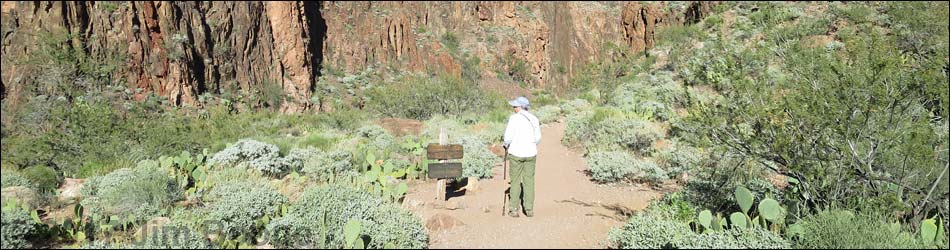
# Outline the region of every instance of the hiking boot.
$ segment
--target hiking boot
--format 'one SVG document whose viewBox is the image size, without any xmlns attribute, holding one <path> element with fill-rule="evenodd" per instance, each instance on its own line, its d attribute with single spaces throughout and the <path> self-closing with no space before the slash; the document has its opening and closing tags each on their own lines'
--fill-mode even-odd
<svg viewBox="0 0 950 250">
<path fill-rule="evenodd" d="M 520 216 L 520 214 L 518 212 L 514 211 L 509 211 L 508 215 L 511 217 L 512 217 L 516 218 Z"/>
<path fill-rule="evenodd" d="M 527 211 L 526 214 L 526 216 L 530 218 L 530 217 L 534 217 L 534 212 L 532 211 Z"/>
</svg>

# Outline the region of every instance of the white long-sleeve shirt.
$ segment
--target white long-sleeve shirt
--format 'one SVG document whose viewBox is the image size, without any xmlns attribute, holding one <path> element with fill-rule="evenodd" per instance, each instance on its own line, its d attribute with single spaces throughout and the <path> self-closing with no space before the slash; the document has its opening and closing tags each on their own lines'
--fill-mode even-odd
<svg viewBox="0 0 950 250">
<path fill-rule="evenodd" d="M 519 157 L 533 157 L 537 155 L 537 146 L 540 142 L 541 138 L 541 132 L 539 118 L 528 112 L 523 110 L 518 113 L 510 115 L 505 132 L 503 137 L 505 144 L 509 145 L 508 152 L 513 155 Z"/>
</svg>

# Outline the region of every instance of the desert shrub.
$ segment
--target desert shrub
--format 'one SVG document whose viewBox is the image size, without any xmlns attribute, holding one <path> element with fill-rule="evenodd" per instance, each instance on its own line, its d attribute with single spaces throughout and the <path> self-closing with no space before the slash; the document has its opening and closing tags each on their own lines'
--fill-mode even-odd
<svg viewBox="0 0 950 250">
<path fill-rule="evenodd" d="M 385 116 L 407 118 L 419 120 L 425 120 L 437 114 L 458 116 L 468 112 L 479 113 L 487 113 L 496 103 L 503 103 L 497 95 L 485 91 L 464 80 L 453 76 L 443 75 L 436 78 L 413 76 L 394 83 L 371 89 L 368 95 L 369 99 L 367 104 L 368 108 Z"/>
<path fill-rule="evenodd" d="M 732 229 L 708 233 L 694 234 L 690 234 L 686 237 L 680 238 L 676 244 L 676 248 L 683 249 L 791 249 L 791 244 L 780 236 L 761 228 L 754 228 L 750 229 Z"/>
<path fill-rule="evenodd" d="M 40 234 L 40 225 L 34 221 L 26 211 L 18 207 L 4 207 L 2 210 L 2 236 L 2 249 L 23 249 L 31 247 L 33 239 Z"/>
<path fill-rule="evenodd" d="M 501 160 L 490 151 L 486 142 L 479 138 L 472 136 L 463 136 L 458 139 L 465 151 L 462 159 L 463 167 L 463 177 L 490 178 L 492 177 L 492 170 L 496 163 L 497 163 Z"/>
<path fill-rule="evenodd" d="M 366 144 L 367 149 L 378 151 L 390 151 L 397 146 L 396 142 L 394 137 L 388 133 L 385 129 L 378 125 L 367 125 L 359 128 L 355 131 L 355 134 L 360 137 L 369 140 Z"/>
<path fill-rule="evenodd" d="M 184 225 L 174 223 L 165 225 L 155 231 L 149 232 L 145 235 L 143 240 L 131 247 L 138 249 L 211 249 L 215 248 L 207 238 L 200 232 Z M 112 247 L 104 247 L 107 248 L 114 248 Z"/>
<path fill-rule="evenodd" d="M 633 178 L 642 181 L 650 182 L 656 184 L 660 182 L 669 178 L 669 175 L 667 171 L 659 167 L 653 160 L 640 158 L 641 159 L 636 159 L 632 162 L 634 173 Z"/>
<path fill-rule="evenodd" d="M 592 178 L 594 180 L 601 183 L 609 183 L 621 181 L 636 173 L 636 170 L 633 164 L 634 160 L 634 157 L 625 152 L 617 151 L 612 151 L 610 152 L 595 152 L 590 154 L 587 158 L 588 171 Z"/>
<path fill-rule="evenodd" d="M 661 71 L 642 77 L 637 78 L 633 81 L 624 83 L 616 87 L 612 97 L 611 104 L 622 108 L 620 109 L 637 111 L 647 113 L 650 119 L 670 120 L 673 116 L 672 108 L 676 105 L 686 103 L 685 94 L 685 89 L 673 80 L 670 72 L 664 71 Z"/>
<path fill-rule="evenodd" d="M 104 176 L 89 178 L 80 192 L 84 198 L 81 203 L 88 211 L 103 218 L 114 216 L 121 218 L 133 218 L 136 222 L 145 221 L 163 214 L 166 208 L 181 197 L 181 189 L 173 171 L 169 169 L 156 167 L 151 165 L 141 165 L 134 168 L 125 168 L 117 170 Z"/>
<path fill-rule="evenodd" d="M 685 197 L 688 202 L 702 208 L 717 211 L 740 211 L 741 209 L 738 205 L 734 195 L 735 189 L 739 186 L 745 187 L 751 191 L 755 200 L 761 200 L 767 197 L 774 199 L 782 204 L 786 204 L 785 193 L 777 188 L 769 181 L 759 178 L 754 178 L 746 180 L 736 178 L 725 171 L 720 171 L 714 174 L 704 172 L 700 173 L 687 184 L 684 189 Z"/>
<path fill-rule="evenodd" d="M 592 105 L 586 100 L 582 99 L 573 99 L 575 100 L 568 101 L 563 103 L 559 106 L 562 111 L 562 113 L 570 117 L 575 115 L 591 109 Z"/>
<path fill-rule="evenodd" d="M 230 240 L 243 235 L 247 239 L 254 239 L 261 229 L 259 220 L 266 216 L 275 216 L 280 209 L 280 205 L 285 204 L 288 200 L 274 189 L 264 185 L 247 182 L 235 182 L 221 185 L 214 188 L 204 200 L 209 205 L 205 207 L 206 219 L 210 231 L 219 232 Z"/>
<path fill-rule="evenodd" d="M 30 180 L 14 172 L 10 171 L 5 171 L 0 178 L 0 188 L 4 188 L 17 186 L 32 187 L 33 185 Z"/>
<path fill-rule="evenodd" d="M 60 186 L 63 181 L 63 177 L 57 173 L 54 169 L 44 166 L 36 166 L 27 168 L 22 171 L 22 176 L 27 179 L 28 179 L 41 191 L 51 191 L 56 189 Z"/>
<path fill-rule="evenodd" d="M 562 111 L 560 107 L 552 105 L 546 105 L 548 106 L 543 106 L 535 110 L 534 114 L 538 117 L 540 122 L 544 124 L 555 122 L 562 116 Z"/>
<path fill-rule="evenodd" d="M 361 220 L 362 224 L 362 234 L 368 249 L 379 249 L 392 242 L 397 248 L 426 248 L 428 241 L 428 236 L 419 218 L 393 204 L 385 202 L 379 198 L 367 192 L 350 187 L 337 184 L 331 184 L 306 190 L 295 204 L 291 205 L 284 219 L 278 219 L 271 222 L 267 234 L 275 246 L 314 247 L 339 248 L 344 247 L 343 226 L 351 219 Z"/>
<path fill-rule="evenodd" d="M 794 239 L 796 247 L 814 249 L 858 249 L 909 248 L 918 248 L 923 247 L 914 234 L 902 231 L 900 225 L 888 223 L 876 216 L 862 213 L 853 213 L 849 211 L 837 210 L 826 210 L 805 218 L 799 222 L 803 229 L 801 235 Z"/>
<path fill-rule="evenodd" d="M 582 142 L 587 152 L 619 150 L 625 149 L 634 151 L 644 155 L 651 153 L 654 142 L 666 135 L 663 129 L 656 124 L 633 117 L 628 117 L 618 110 L 610 108 L 599 108 L 589 117 L 579 117 L 574 121 L 569 121 L 565 135 L 565 139 L 570 142 Z"/>
<path fill-rule="evenodd" d="M 630 218 L 628 222 L 619 229 L 612 230 L 608 236 L 608 240 L 611 246 L 620 249 L 669 249 L 674 247 L 682 238 L 691 236 L 695 234 L 687 224 L 676 221 L 664 219 L 660 219 L 648 216 L 639 215 Z"/>
<path fill-rule="evenodd" d="M 578 146 L 584 146 L 581 144 L 586 138 L 586 134 L 592 117 L 592 113 L 588 112 L 571 116 L 569 115 L 566 123 L 565 134 L 562 140 L 562 144 L 573 147 Z"/>
<path fill-rule="evenodd" d="M 351 152 L 343 150 L 321 151 L 314 149 L 308 149 L 313 151 L 304 156 L 295 156 L 302 160 L 303 167 L 302 172 L 307 175 L 320 180 L 329 180 L 333 176 L 338 176 L 347 172 L 353 172 L 357 170 L 353 164 L 353 155 Z"/>
<path fill-rule="evenodd" d="M 703 154 L 699 149 L 690 146 L 683 142 L 673 139 L 667 141 L 667 147 L 657 149 L 656 157 L 659 159 L 660 164 L 667 172 L 671 178 L 679 175 L 684 172 L 688 172 L 689 169 L 694 168 L 703 160 Z"/>
<path fill-rule="evenodd" d="M 293 166 L 298 166 L 301 164 L 293 159 L 280 156 L 280 151 L 277 146 L 249 139 L 244 139 L 215 154 L 211 159 L 210 163 L 213 165 L 232 165 L 245 164 L 252 168 L 268 175 L 275 176 L 285 173 L 293 168 Z"/>
<path fill-rule="evenodd" d="M 268 242 L 275 247 L 283 249 L 292 248 L 325 249 L 325 245 L 321 242 L 321 237 L 325 237 L 321 233 L 325 231 L 321 221 L 310 221 L 302 219 L 297 215 L 293 214 L 287 214 L 268 223 L 264 231 L 264 235 Z"/>
</svg>

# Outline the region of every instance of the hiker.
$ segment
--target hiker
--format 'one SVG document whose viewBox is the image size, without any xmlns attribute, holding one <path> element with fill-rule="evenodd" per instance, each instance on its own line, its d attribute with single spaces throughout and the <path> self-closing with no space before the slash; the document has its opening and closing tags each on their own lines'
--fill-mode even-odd
<svg viewBox="0 0 950 250">
<path fill-rule="evenodd" d="M 528 111 L 530 107 L 528 99 L 522 96 L 508 102 L 516 112 L 508 118 L 508 123 L 503 138 L 510 165 L 511 182 L 509 204 L 509 216 L 518 217 L 522 203 L 527 217 L 534 217 L 534 182 L 536 158 L 538 151 L 537 146 L 540 142 L 541 138 L 540 124 L 539 119 Z"/>
</svg>

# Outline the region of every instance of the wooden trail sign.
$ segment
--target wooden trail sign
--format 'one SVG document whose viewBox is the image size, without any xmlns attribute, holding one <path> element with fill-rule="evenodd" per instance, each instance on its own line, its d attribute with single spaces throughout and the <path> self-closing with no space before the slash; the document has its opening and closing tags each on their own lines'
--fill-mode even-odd
<svg viewBox="0 0 950 250">
<path fill-rule="evenodd" d="M 439 179 L 458 178 L 462 176 L 462 163 L 431 163 L 429 165 L 428 178 Z"/>
<path fill-rule="evenodd" d="M 427 159 L 440 160 L 440 163 L 430 163 L 428 169 L 428 178 L 439 179 L 458 178 L 462 176 L 462 163 L 445 163 L 444 160 L 458 159 L 462 159 L 464 154 L 463 151 L 463 145 L 455 144 L 442 145 L 433 143 L 428 145 L 427 150 Z"/>
<path fill-rule="evenodd" d="M 443 160 L 462 159 L 464 155 L 463 146 L 458 144 L 441 145 L 436 143 L 432 143 L 427 146 L 427 158 L 435 160 Z"/>
</svg>

